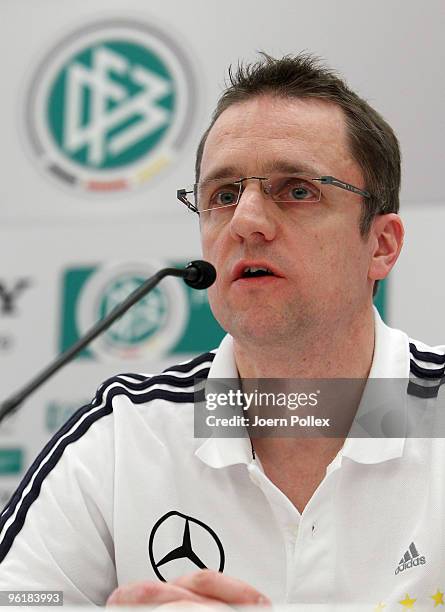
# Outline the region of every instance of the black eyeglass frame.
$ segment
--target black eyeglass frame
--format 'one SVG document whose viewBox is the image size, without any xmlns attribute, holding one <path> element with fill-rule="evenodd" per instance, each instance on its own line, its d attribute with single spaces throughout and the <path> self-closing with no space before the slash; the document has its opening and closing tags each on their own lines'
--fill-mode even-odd
<svg viewBox="0 0 445 612">
<path fill-rule="evenodd" d="M 360 189 L 353 185 L 331 176 L 327 175 L 316 178 L 312 178 L 311 180 L 330 185 L 343 189 L 361 196 L 368 199 L 372 197 L 368 191 Z M 187 199 L 187 194 L 195 192 L 193 191 L 187 191 L 185 188 L 177 190 L 177 199 L 193 212 L 199 215 L 201 213 L 196 206 Z M 249 178 L 253 178 L 261 180 L 267 180 L 267 177 L 244 177 L 235 181 L 241 183 Z M 238 203 L 229 205 L 235 207 Z"/>
</svg>

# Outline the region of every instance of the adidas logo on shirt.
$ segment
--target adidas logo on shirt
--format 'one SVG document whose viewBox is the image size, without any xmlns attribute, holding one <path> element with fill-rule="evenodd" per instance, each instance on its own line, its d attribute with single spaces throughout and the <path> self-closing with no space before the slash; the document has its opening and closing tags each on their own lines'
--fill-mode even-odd
<svg viewBox="0 0 445 612">
<path fill-rule="evenodd" d="M 395 575 L 399 574 L 398 573 L 415 566 L 422 565 L 426 563 L 425 556 L 420 556 L 418 552 L 414 543 L 412 542 L 402 558 L 399 563 L 395 571 Z"/>
</svg>

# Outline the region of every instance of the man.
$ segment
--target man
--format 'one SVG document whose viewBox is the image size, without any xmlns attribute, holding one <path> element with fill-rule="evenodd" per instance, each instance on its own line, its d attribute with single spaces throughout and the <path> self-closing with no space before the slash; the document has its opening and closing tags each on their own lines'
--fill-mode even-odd
<svg viewBox="0 0 445 612">
<path fill-rule="evenodd" d="M 195 378 L 222 379 L 408 379 L 411 367 L 419 387 L 423 379 L 440 381 L 445 361 L 444 350 L 410 342 L 404 333 L 385 326 L 372 306 L 374 285 L 389 274 L 403 245 L 403 225 L 397 213 L 401 162 L 397 140 L 388 124 L 336 76 L 307 55 L 275 60 L 265 55 L 257 64 L 240 68 L 220 100 L 213 119 L 198 148 L 195 188 L 178 192 L 180 199 L 199 214 L 203 256 L 217 268 L 217 281 L 208 291 L 214 316 L 228 332 L 219 349 L 150 378 L 135 374 L 118 375 L 102 385 L 92 403 L 75 414 L 41 453 L 3 513 L 0 524 L 0 589 L 61 589 L 67 602 L 105 604 L 165 603 L 179 601 L 242 603 L 292 602 L 317 603 L 348 602 L 411 607 L 417 601 L 439 606 L 445 584 L 442 543 L 443 478 L 431 467 L 444 465 L 442 440 L 404 438 L 286 437 L 193 438 L 193 391 Z M 357 412 L 357 402 L 342 404 L 342 417 L 351 425 Z"/>
</svg>

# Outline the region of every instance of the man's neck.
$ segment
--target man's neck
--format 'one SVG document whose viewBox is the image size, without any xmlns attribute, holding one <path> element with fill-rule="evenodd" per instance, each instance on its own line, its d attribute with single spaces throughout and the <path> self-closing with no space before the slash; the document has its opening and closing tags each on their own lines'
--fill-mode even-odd
<svg viewBox="0 0 445 612">
<path fill-rule="evenodd" d="M 251 431 L 251 442 L 267 476 L 291 501 L 301 513 L 326 473 L 326 468 L 341 448 L 357 411 L 365 381 L 368 377 L 372 362 L 374 349 L 374 315 L 370 308 L 368 314 L 338 325 L 329 332 L 325 330 L 310 337 L 295 338 L 286 346 L 255 347 L 254 343 L 248 344 L 234 341 L 235 357 L 241 379 L 316 379 L 343 378 L 360 379 L 346 389 L 350 392 L 329 403 L 329 411 L 338 433 L 336 437 L 315 438 L 305 438 L 297 435 L 289 437 L 258 437 Z M 288 388 L 292 383 L 288 380 L 283 382 L 283 387 Z M 336 425 L 341 414 L 341 426 Z M 248 385 L 255 381 L 244 381 Z"/>
</svg>

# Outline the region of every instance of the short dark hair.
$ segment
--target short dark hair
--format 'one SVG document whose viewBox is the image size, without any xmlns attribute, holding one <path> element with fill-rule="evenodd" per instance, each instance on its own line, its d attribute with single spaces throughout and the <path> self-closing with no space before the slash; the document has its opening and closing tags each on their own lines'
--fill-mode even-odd
<svg viewBox="0 0 445 612">
<path fill-rule="evenodd" d="M 235 71 L 229 67 L 229 84 L 220 97 L 208 128 L 202 137 L 197 150 L 195 173 L 197 182 L 199 181 L 201 161 L 206 140 L 209 132 L 220 115 L 231 105 L 247 101 L 255 97 L 267 94 L 285 98 L 312 98 L 328 101 L 342 108 L 346 119 L 347 132 L 351 154 L 362 170 L 365 181 L 364 189 L 371 193 L 372 197 L 365 200 L 360 225 L 361 235 L 366 235 L 369 230 L 372 220 L 378 214 L 394 212 L 399 211 L 400 167 L 401 159 L 398 141 L 391 127 L 366 101 L 353 92 L 335 72 L 322 64 L 319 58 L 309 54 L 287 55 L 280 59 L 276 59 L 261 51 L 262 58 L 257 63 L 247 64 L 239 63 Z"/>
</svg>

